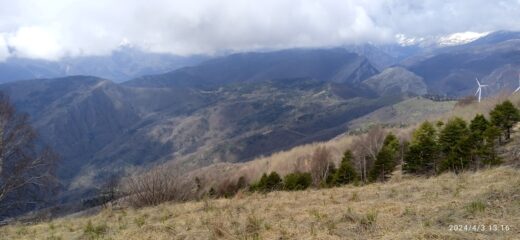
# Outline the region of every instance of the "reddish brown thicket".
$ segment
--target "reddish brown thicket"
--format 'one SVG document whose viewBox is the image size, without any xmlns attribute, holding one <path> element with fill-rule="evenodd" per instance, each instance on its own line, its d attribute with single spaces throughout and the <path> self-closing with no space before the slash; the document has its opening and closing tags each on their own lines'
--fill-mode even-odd
<svg viewBox="0 0 520 240">
<path fill-rule="evenodd" d="M 238 179 L 229 179 L 229 178 L 222 181 L 216 188 L 216 197 L 229 197 L 233 196 L 240 191 L 247 188 L 248 186 L 247 179 L 246 181 L 245 177 L 242 176 Z"/>
</svg>

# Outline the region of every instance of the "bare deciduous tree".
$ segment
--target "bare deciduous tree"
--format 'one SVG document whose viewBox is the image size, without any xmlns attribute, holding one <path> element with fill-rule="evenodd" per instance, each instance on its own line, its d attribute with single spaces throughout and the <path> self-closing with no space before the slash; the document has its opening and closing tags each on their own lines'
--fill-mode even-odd
<svg viewBox="0 0 520 240">
<path fill-rule="evenodd" d="M 331 154 L 329 150 L 325 146 L 321 146 L 316 148 L 312 156 L 311 161 L 311 174 L 313 181 L 314 186 L 319 186 L 322 182 L 326 180 L 328 176 L 331 162 Z"/>
<path fill-rule="evenodd" d="M 154 206 L 164 202 L 171 201 L 179 199 L 180 185 L 176 176 L 168 167 L 157 167 L 144 172 L 137 172 L 125 178 L 122 183 L 123 188 L 128 196 L 128 199 L 131 205 L 135 207 Z"/>
<path fill-rule="evenodd" d="M 119 184 L 120 178 L 117 174 L 113 174 L 104 180 L 104 181 L 98 191 L 98 195 L 96 198 L 97 200 L 96 205 L 101 205 L 104 207 L 108 207 L 110 203 L 120 197 L 120 193 Z"/>
<path fill-rule="evenodd" d="M 57 182 L 55 175 L 57 156 L 53 151 L 48 148 L 39 147 L 36 143 L 37 137 L 36 131 L 30 126 L 27 115 L 18 113 L 11 103 L 6 95 L 0 93 L 0 217 L 15 214 L 36 208 L 46 201 L 51 193 L 55 188 Z"/>
<path fill-rule="evenodd" d="M 383 145 L 386 133 L 381 126 L 378 125 L 373 127 L 365 134 L 359 137 L 354 141 L 352 145 L 352 149 L 354 153 L 355 159 L 355 164 L 360 174 L 361 178 L 363 182 L 368 182 L 368 172 L 372 167 L 379 151 L 380 151 Z"/>
</svg>

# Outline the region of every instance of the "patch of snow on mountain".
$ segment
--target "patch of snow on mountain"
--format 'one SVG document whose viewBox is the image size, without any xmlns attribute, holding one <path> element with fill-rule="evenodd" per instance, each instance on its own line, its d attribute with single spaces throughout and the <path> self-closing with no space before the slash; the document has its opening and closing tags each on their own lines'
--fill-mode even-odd
<svg viewBox="0 0 520 240">
<path fill-rule="evenodd" d="M 419 37 L 410 37 L 403 34 L 396 34 L 395 37 L 397 41 L 398 44 L 402 46 L 410 46 L 418 44 L 423 42 L 426 39 Z"/>
<path fill-rule="evenodd" d="M 411 46 L 416 45 L 424 47 L 440 47 L 460 45 L 468 43 L 476 40 L 480 38 L 489 34 L 491 32 L 481 32 L 483 33 L 475 32 L 460 32 L 442 36 L 437 36 L 417 37 L 409 36 L 402 34 L 398 34 L 394 36 L 398 44 L 402 46 Z"/>
<path fill-rule="evenodd" d="M 477 32 L 458 32 L 460 33 L 455 33 L 445 36 L 439 38 L 437 43 L 441 46 L 451 46 L 465 44 L 476 40 L 490 33 L 488 32 L 479 33 Z"/>
</svg>

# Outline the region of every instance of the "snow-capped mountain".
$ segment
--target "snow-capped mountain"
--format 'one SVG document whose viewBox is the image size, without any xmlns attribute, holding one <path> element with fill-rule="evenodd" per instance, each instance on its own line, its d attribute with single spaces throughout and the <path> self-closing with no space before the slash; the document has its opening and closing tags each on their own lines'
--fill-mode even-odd
<svg viewBox="0 0 520 240">
<path fill-rule="evenodd" d="M 489 34 L 489 32 L 457 32 L 452 34 L 436 36 L 423 37 L 419 37 L 409 36 L 402 34 L 398 34 L 394 36 L 398 44 L 402 46 L 410 46 L 417 45 L 423 47 L 440 47 L 453 46 L 465 44 L 472 42 L 476 40 Z"/>
<path fill-rule="evenodd" d="M 474 32 L 458 32 L 460 33 L 455 33 L 445 36 L 439 37 L 437 41 L 438 45 L 443 46 L 451 46 L 464 44 L 475 41 L 476 40 L 489 34 L 491 32 L 480 32 L 482 33 Z"/>
</svg>

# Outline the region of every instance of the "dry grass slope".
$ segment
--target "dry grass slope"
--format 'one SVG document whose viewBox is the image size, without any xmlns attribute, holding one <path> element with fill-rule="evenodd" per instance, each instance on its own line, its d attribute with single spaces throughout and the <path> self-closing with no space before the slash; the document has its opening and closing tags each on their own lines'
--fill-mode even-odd
<svg viewBox="0 0 520 240">
<path fill-rule="evenodd" d="M 418 97 L 405 100 L 396 104 L 379 109 L 369 114 L 355 120 L 349 123 L 349 128 L 355 131 L 362 130 L 366 130 L 371 126 L 380 124 L 386 126 L 395 126 L 395 127 L 412 125 L 429 119 L 436 118 L 442 115 L 448 114 L 453 110 L 456 103 L 455 101 L 437 102 L 427 99 Z"/>
<path fill-rule="evenodd" d="M 520 234 L 520 169 L 504 166 L 475 173 L 453 174 L 445 174 L 429 179 L 404 176 L 397 173 L 390 182 L 357 187 L 351 186 L 321 190 L 311 190 L 299 192 L 273 192 L 265 195 L 259 194 L 239 194 L 231 199 L 203 200 L 196 202 L 162 204 L 156 207 L 137 209 L 106 209 L 97 215 L 86 217 L 72 217 L 59 219 L 34 225 L 12 225 L 0 228 L 0 239 L 196 239 L 517 239 Z M 451 224 L 468 225 L 498 225 L 498 231 L 485 230 L 481 232 L 461 231 L 448 231 Z M 503 231 L 500 225 L 509 225 L 509 231 Z"/>
</svg>

